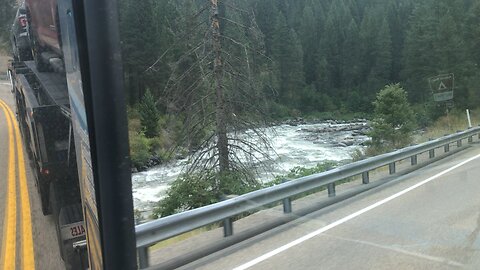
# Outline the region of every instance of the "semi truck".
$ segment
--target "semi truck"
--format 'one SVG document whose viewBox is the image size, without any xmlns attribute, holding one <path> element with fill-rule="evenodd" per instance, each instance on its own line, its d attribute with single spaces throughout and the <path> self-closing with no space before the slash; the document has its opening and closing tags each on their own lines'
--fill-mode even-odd
<svg viewBox="0 0 480 270">
<path fill-rule="evenodd" d="M 36 187 L 40 198 L 43 215 L 51 215 L 54 221 L 57 235 L 60 254 L 65 263 L 67 269 L 85 269 L 88 263 L 85 252 L 81 250 L 74 250 L 74 243 L 85 240 L 86 231 L 83 218 L 74 142 L 73 138 L 69 99 L 65 75 L 57 72 L 40 72 L 37 68 L 34 61 L 11 61 L 8 70 L 16 105 L 16 112 L 20 128 L 27 152 L 30 159 Z"/>
<path fill-rule="evenodd" d="M 9 72 L 16 104 L 18 121 L 31 163 L 44 215 L 51 215 L 55 225 L 60 253 L 67 269 L 133 269 L 137 267 L 135 247 L 135 236 L 126 110 L 123 91 L 123 74 L 121 62 L 116 1 L 26 0 L 27 25 L 33 61 L 21 61 L 17 59 L 10 63 Z"/>
</svg>

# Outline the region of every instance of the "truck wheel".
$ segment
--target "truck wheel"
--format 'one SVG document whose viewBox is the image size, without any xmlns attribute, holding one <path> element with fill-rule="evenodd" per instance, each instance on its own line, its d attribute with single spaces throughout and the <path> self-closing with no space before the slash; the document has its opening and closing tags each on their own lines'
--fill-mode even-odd
<svg viewBox="0 0 480 270">
<path fill-rule="evenodd" d="M 43 59 L 41 55 L 43 51 L 43 50 L 36 39 L 34 35 L 30 34 L 31 40 L 31 53 L 36 66 L 39 72 L 46 72 L 50 70 L 48 63 L 46 63 Z"/>
<path fill-rule="evenodd" d="M 42 212 L 44 216 L 49 215 L 51 214 L 51 210 L 49 206 L 49 187 L 47 183 L 45 183 L 38 178 L 37 179 L 37 186 L 40 196 L 41 200 Z M 37 173 L 37 178 L 38 176 L 38 171 Z"/>
<path fill-rule="evenodd" d="M 49 65 L 42 60 L 41 54 L 43 51 L 41 47 L 38 43 L 34 34 L 33 33 L 34 30 L 30 27 L 32 25 L 31 14 L 29 9 L 27 8 L 26 12 L 28 24 L 27 28 L 27 32 L 30 42 L 31 51 L 31 55 L 33 59 L 38 70 L 38 71 L 42 72 L 49 71 Z"/>
<path fill-rule="evenodd" d="M 29 50 L 22 49 L 18 49 L 18 60 L 21 61 L 29 61 L 33 59 L 32 54 L 33 53 Z"/>
<path fill-rule="evenodd" d="M 54 220 L 58 243 L 60 254 L 63 261 L 64 257 L 64 252 L 63 252 L 61 236 L 60 227 L 58 223 L 59 219 L 58 217 L 59 213 L 58 202 L 60 199 L 57 195 L 62 193 L 58 193 L 55 191 L 56 185 L 55 187 L 55 182 L 51 182 L 53 183 L 50 183 L 50 197 L 49 195 L 50 207 L 51 211 L 53 220 Z"/>
</svg>

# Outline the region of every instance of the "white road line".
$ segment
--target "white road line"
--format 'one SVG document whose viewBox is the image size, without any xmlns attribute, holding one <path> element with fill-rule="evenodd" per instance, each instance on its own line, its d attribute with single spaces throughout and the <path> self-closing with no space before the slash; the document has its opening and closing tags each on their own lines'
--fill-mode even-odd
<svg viewBox="0 0 480 270">
<path fill-rule="evenodd" d="M 269 252 L 246 263 L 234 268 L 234 270 L 242 270 L 247 269 L 276 255 L 308 240 L 323 233 L 344 223 L 380 206 L 409 192 L 418 188 L 460 167 L 480 157 L 480 154 L 479 154 L 456 165 L 433 176 L 399 192 L 391 196 L 381 200 L 373 204 L 347 216 L 332 223 L 308 234 L 289 243 L 279 247 Z"/>
</svg>

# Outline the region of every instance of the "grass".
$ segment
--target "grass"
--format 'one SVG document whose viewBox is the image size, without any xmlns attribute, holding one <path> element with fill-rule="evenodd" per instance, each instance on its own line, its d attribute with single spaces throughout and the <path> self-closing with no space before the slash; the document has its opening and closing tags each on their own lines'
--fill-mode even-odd
<svg viewBox="0 0 480 270">
<path fill-rule="evenodd" d="M 181 242 L 197 235 L 201 234 L 210 230 L 212 228 L 206 227 L 202 227 L 191 231 L 187 232 L 165 240 L 157 243 L 150 248 L 151 250 L 155 250 L 163 248 L 173 244 Z"/>
<path fill-rule="evenodd" d="M 416 135 L 414 139 L 415 143 L 420 143 L 428 141 L 430 139 L 434 139 L 442 137 L 448 134 L 452 134 L 458 131 L 462 131 L 468 129 L 468 123 L 466 113 L 467 112 L 458 110 L 456 111 L 450 112 L 448 116 L 447 115 L 443 116 L 436 120 L 433 124 L 426 128 L 426 131 L 420 134 Z M 470 111 L 472 126 L 478 126 L 480 123 L 480 109 Z"/>
</svg>

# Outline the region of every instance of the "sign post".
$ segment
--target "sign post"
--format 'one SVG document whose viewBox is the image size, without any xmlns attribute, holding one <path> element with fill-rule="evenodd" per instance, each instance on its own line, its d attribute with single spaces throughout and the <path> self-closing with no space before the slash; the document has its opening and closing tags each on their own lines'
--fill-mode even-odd
<svg viewBox="0 0 480 270">
<path fill-rule="evenodd" d="M 448 121 L 449 129 L 451 129 L 451 126 L 449 116 L 449 109 L 453 107 L 454 87 L 454 73 L 448 74 L 443 74 L 432 77 L 428 79 L 431 91 L 432 91 L 434 101 L 445 104 L 447 120 Z"/>
<path fill-rule="evenodd" d="M 468 122 L 468 128 L 472 128 L 472 125 L 470 113 L 469 109 L 466 109 L 467 118 Z"/>
</svg>

